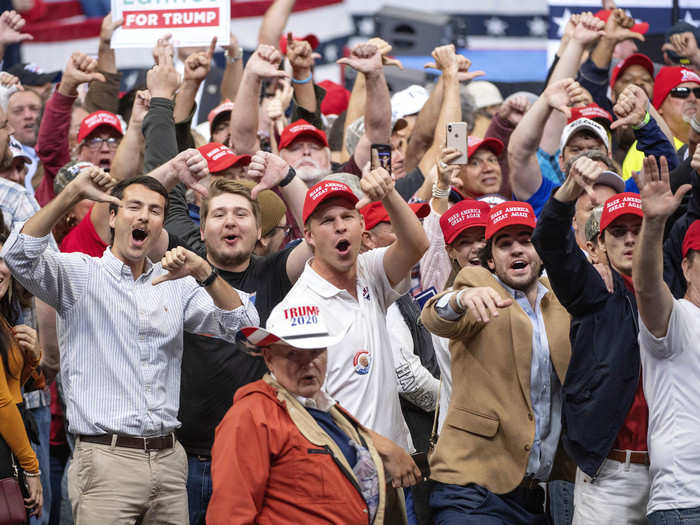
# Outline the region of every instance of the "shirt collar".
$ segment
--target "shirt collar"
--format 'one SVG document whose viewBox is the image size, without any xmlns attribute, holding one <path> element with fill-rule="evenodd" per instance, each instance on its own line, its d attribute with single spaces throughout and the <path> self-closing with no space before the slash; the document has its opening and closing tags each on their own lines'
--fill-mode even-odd
<svg viewBox="0 0 700 525">
<path fill-rule="evenodd" d="M 524 292 L 512 288 L 506 284 L 495 274 L 493 274 L 496 279 L 499 283 L 508 293 L 510 295 L 517 300 L 519 299 L 526 298 L 526 296 Z M 548 289 L 542 282 L 538 280 L 537 283 L 538 287 L 537 292 L 536 304 L 538 304 L 544 296 L 548 293 Z"/>
<path fill-rule="evenodd" d="M 304 271 L 302 275 L 308 286 L 322 297 L 325 298 L 330 298 L 344 291 L 336 287 L 321 276 L 312 268 L 311 264 L 313 257 L 306 262 Z"/>
<path fill-rule="evenodd" d="M 323 390 L 319 390 L 318 396 L 317 400 L 290 393 L 298 401 L 306 408 L 311 408 L 320 410 L 325 412 L 329 411 L 331 407 L 335 405 L 335 401 Z M 278 384 L 279 382 L 271 371 L 270 375 Z"/>
<path fill-rule="evenodd" d="M 111 246 L 108 246 L 103 254 L 102 259 L 105 265 L 110 272 L 117 277 L 121 278 L 126 276 L 133 280 L 133 274 L 130 267 L 117 258 L 111 251 Z M 148 257 L 145 258 L 144 271 L 138 279 L 149 277 L 153 270 L 154 266 Z"/>
</svg>

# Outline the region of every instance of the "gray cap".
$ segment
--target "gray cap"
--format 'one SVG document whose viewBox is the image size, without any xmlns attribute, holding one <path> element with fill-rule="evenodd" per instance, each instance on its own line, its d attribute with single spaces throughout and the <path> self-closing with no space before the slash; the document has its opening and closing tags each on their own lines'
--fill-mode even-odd
<svg viewBox="0 0 700 525">
<path fill-rule="evenodd" d="M 588 219 L 585 225 L 584 230 L 585 237 L 587 241 L 592 241 L 594 237 L 600 233 L 600 220 L 603 208 L 603 204 L 597 206 L 592 210 Z"/>
<path fill-rule="evenodd" d="M 322 178 L 321 181 L 331 180 L 332 181 L 342 182 L 343 183 L 350 187 L 355 196 L 360 200 L 365 197 L 365 195 L 360 186 L 360 179 L 357 175 L 349 173 L 343 172 L 339 172 L 335 173 L 332 173 Z"/>
</svg>

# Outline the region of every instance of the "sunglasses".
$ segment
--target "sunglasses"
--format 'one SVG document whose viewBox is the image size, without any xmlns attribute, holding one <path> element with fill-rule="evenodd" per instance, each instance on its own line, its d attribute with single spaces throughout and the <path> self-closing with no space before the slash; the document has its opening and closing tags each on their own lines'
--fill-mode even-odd
<svg viewBox="0 0 700 525">
<path fill-rule="evenodd" d="M 674 98 L 684 99 L 689 97 L 691 92 L 692 92 L 697 99 L 700 99 L 700 87 L 693 88 L 685 87 L 678 87 L 671 89 L 670 94 Z"/>
<path fill-rule="evenodd" d="M 632 227 L 624 226 L 612 226 L 604 230 L 611 235 L 616 238 L 620 238 L 625 236 L 629 233 L 631 233 L 636 237 L 639 233 L 641 228 L 641 224 Z"/>
</svg>

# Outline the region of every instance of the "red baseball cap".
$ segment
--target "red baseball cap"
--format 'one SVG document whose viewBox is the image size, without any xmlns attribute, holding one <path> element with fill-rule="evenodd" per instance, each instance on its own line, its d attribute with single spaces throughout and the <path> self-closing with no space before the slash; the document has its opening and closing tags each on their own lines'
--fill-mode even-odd
<svg viewBox="0 0 700 525">
<path fill-rule="evenodd" d="M 361 208 L 360 212 L 363 216 L 365 224 L 365 230 L 369 231 L 370 230 L 380 223 L 385 222 L 390 223 L 391 221 L 388 213 L 380 201 L 376 201 L 368 204 Z M 427 203 L 423 202 L 421 203 L 412 203 L 408 205 L 414 212 L 418 218 L 423 218 L 430 213 L 430 207 Z"/>
<path fill-rule="evenodd" d="M 599 222 L 600 226 L 599 230 L 602 232 L 614 221 L 621 216 L 626 215 L 634 215 L 643 217 L 641 201 L 639 194 L 631 192 L 624 192 L 612 196 L 604 203 Z"/>
<path fill-rule="evenodd" d="M 81 121 L 78 136 L 78 142 L 82 142 L 85 138 L 98 128 L 102 126 L 107 126 L 117 131 L 121 135 L 123 135 L 122 127 L 118 117 L 114 114 L 110 112 L 102 110 L 98 110 L 90 114 Z"/>
<path fill-rule="evenodd" d="M 693 71 L 687 68 L 679 66 L 664 66 L 659 71 L 654 81 L 653 100 L 653 106 L 658 110 L 672 89 L 676 87 L 681 83 L 692 82 L 700 85 L 700 76 Z"/>
<path fill-rule="evenodd" d="M 221 115 L 226 112 L 230 113 L 232 111 L 234 103 L 229 100 L 227 100 L 220 104 L 211 110 L 208 115 L 208 121 L 210 125 L 210 133 L 213 132 L 214 127 L 215 123 L 215 119 Z"/>
<path fill-rule="evenodd" d="M 569 124 L 581 118 L 585 118 L 596 121 L 609 127 L 613 120 L 613 119 L 609 112 L 602 108 L 594 102 L 582 107 L 575 107 L 571 108 L 571 116 L 566 123 Z"/>
<path fill-rule="evenodd" d="M 467 143 L 468 157 L 470 157 L 479 149 L 483 147 L 491 150 L 497 157 L 503 151 L 504 145 L 500 139 L 489 137 L 482 139 L 475 136 L 468 136 Z"/>
<path fill-rule="evenodd" d="M 294 141 L 301 136 L 308 136 L 319 140 L 324 146 L 328 147 L 328 144 L 325 132 L 317 128 L 301 118 L 285 127 L 280 137 L 279 150 L 284 149 Z"/>
<path fill-rule="evenodd" d="M 613 69 L 610 76 L 610 87 L 612 88 L 616 82 L 618 77 L 624 70 L 633 65 L 637 65 L 642 66 L 651 76 L 653 80 L 654 76 L 654 66 L 652 61 L 646 55 L 639 53 L 634 53 L 624 60 L 617 63 Z"/>
<path fill-rule="evenodd" d="M 696 220 L 691 223 L 683 239 L 682 248 L 682 257 L 686 257 L 688 252 L 691 250 L 700 250 L 700 220 Z"/>
<path fill-rule="evenodd" d="M 529 203 L 518 201 L 507 201 L 496 206 L 491 209 L 488 216 L 488 222 L 486 226 L 485 239 L 487 240 L 493 237 L 497 232 L 506 227 L 514 225 L 522 225 L 534 229 L 536 225 L 536 216 L 532 207 Z"/>
<path fill-rule="evenodd" d="M 293 40 L 298 41 L 307 41 L 310 45 L 313 51 L 317 48 L 319 44 L 319 40 L 317 36 L 313 34 L 308 34 L 302 37 L 292 35 Z M 287 33 L 284 33 L 279 40 L 279 47 L 282 54 L 286 56 L 287 50 Z"/>
<path fill-rule="evenodd" d="M 220 143 L 212 142 L 201 146 L 198 150 L 205 158 L 207 162 L 210 174 L 215 174 L 237 164 L 248 165 L 251 160 L 251 155 L 237 155 L 228 147 Z"/>
<path fill-rule="evenodd" d="M 327 115 L 339 115 L 348 108 L 350 96 L 350 91 L 341 85 L 329 80 L 323 80 L 317 84 L 326 90 L 326 94 L 321 103 L 320 109 L 322 114 Z"/>
<path fill-rule="evenodd" d="M 649 29 L 649 24 L 646 22 L 640 22 L 633 25 L 630 29 L 631 31 L 642 34 L 646 34 Z M 598 18 L 606 22 L 611 14 L 612 10 L 600 10 L 594 15 Z"/>
<path fill-rule="evenodd" d="M 357 203 L 358 199 L 352 191 L 350 187 L 342 182 L 330 180 L 324 180 L 309 188 L 306 195 L 303 208 L 303 222 L 306 223 L 308 219 L 319 205 L 330 198 L 341 197 L 351 201 L 353 205 Z"/>
<path fill-rule="evenodd" d="M 486 227 L 488 223 L 488 216 L 491 209 L 489 204 L 485 202 L 471 199 L 465 199 L 458 202 L 440 217 L 440 225 L 446 246 L 451 244 L 461 232 L 467 229 L 475 227 Z"/>
</svg>

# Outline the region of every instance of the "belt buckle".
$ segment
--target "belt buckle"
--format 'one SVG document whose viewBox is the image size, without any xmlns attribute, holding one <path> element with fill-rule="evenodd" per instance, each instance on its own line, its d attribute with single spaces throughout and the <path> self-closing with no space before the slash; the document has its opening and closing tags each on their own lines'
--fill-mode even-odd
<svg viewBox="0 0 700 525">
<path fill-rule="evenodd" d="M 144 446 L 144 450 L 145 452 L 149 452 L 152 450 L 156 450 L 149 447 L 149 440 L 154 439 L 149 437 L 145 437 L 143 438 Z"/>
</svg>

